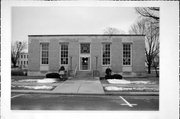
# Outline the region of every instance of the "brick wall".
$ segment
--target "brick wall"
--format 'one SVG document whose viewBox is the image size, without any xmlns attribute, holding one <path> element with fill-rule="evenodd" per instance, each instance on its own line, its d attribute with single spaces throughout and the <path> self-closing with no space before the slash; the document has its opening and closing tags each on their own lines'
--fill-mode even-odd
<svg viewBox="0 0 180 119">
<path fill-rule="evenodd" d="M 57 72 L 60 66 L 59 61 L 60 55 L 59 50 L 60 52 L 60 42 L 68 42 L 69 44 L 69 58 L 71 55 L 72 59 L 72 69 L 74 70 L 77 65 L 79 71 L 79 47 L 80 42 L 90 42 L 91 44 L 91 70 L 96 69 L 96 55 L 98 58 L 98 63 L 97 68 L 102 74 L 107 67 L 102 67 L 102 42 L 111 42 L 111 67 L 113 71 L 117 73 L 122 72 L 122 46 L 123 48 L 122 41 L 132 42 L 132 72 L 144 72 L 145 70 L 145 45 L 144 36 L 129 36 L 125 35 L 127 36 L 110 36 L 112 37 L 106 36 L 50 36 L 30 37 L 29 40 L 29 71 L 34 73 L 39 72 L 40 72 L 40 42 L 47 41 L 49 42 L 49 72 Z M 65 66 L 65 67 L 69 69 L 70 67 L 70 58 L 69 61 L 69 65 Z M 37 73 L 39 75 L 41 73 Z"/>
<path fill-rule="evenodd" d="M 28 55 L 29 53 L 28 60 L 29 63 L 28 64 L 28 70 L 31 71 L 35 71 L 35 72 L 40 70 L 40 44 L 39 40 L 29 38 L 28 49 Z"/>
<path fill-rule="evenodd" d="M 143 37 L 139 37 L 135 38 L 135 39 L 133 43 L 133 55 L 132 53 L 133 59 L 133 65 L 132 63 L 133 67 L 132 68 L 133 72 L 137 72 L 135 73 L 141 72 L 145 72 L 145 43 Z"/>
</svg>

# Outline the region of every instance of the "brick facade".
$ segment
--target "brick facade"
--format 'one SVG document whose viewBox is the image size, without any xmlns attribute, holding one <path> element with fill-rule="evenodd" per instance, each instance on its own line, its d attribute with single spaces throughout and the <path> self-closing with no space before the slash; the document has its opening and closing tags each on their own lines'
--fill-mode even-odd
<svg viewBox="0 0 180 119">
<path fill-rule="evenodd" d="M 60 61 L 61 56 L 60 51 L 60 44 L 63 43 L 67 43 L 68 45 L 68 65 L 64 65 L 68 71 L 71 67 L 73 71 L 77 65 L 77 71 L 79 71 L 82 64 L 80 52 L 80 44 L 83 43 L 90 43 L 90 54 L 88 54 L 89 59 L 91 63 L 88 63 L 89 67 L 90 67 L 88 71 L 91 72 L 96 69 L 96 64 L 97 66 L 97 70 L 101 73 L 99 74 L 104 75 L 104 72 L 107 67 L 111 67 L 113 72 L 117 73 L 130 72 L 135 74 L 144 73 L 145 71 L 145 36 L 143 35 L 29 35 L 29 46 L 28 44 L 29 52 L 29 62 L 28 66 L 29 70 L 28 75 L 44 75 L 48 72 L 57 72 L 60 66 L 61 66 Z M 123 43 L 130 43 L 131 45 L 131 65 L 129 66 L 123 66 Z M 110 43 L 110 65 L 106 66 L 102 66 L 102 44 L 104 43 Z M 45 42 L 49 44 L 49 48 L 48 65 L 41 65 L 41 48 L 40 44 Z M 69 60 L 71 56 L 72 60 Z M 43 68 L 47 70 L 42 70 Z M 125 71 L 127 69 L 130 71 Z"/>
</svg>

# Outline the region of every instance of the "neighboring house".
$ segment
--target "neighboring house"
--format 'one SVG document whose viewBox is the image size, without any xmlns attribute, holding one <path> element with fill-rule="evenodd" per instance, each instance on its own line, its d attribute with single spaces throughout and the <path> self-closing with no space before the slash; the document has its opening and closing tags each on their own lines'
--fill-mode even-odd
<svg viewBox="0 0 180 119">
<path fill-rule="evenodd" d="M 21 67 L 22 68 L 27 68 L 28 66 L 28 53 L 22 52 L 19 57 L 18 61 L 17 62 L 17 66 Z"/>
<path fill-rule="evenodd" d="M 96 35 L 89 34 L 85 35 L 29 35 L 28 51 L 29 53 L 28 75 L 32 76 L 39 75 L 44 75 L 49 72 L 57 72 L 60 66 L 64 66 L 68 70 L 76 70 L 81 73 L 85 72 L 90 73 L 97 69 L 102 77 L 105 73 L 105 69 L 109 67 L 114 71 L 112 72 L 124 74 L 122 75 L 128 74 L 133 76 L 137 75 L 141 75 L 145 73 L 145 35 L 130 35 L 132 34 L 124 35 L 117 34 L 111 35 L 100 35 L 96 34 Z"/>
</svg>

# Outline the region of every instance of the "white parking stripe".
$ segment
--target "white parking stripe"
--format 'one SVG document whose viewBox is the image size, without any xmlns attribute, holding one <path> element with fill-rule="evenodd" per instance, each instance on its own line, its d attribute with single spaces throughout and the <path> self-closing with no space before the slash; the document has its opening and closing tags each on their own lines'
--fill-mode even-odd
<svg viewBox="0 0 180 119">
<path fill-rule="evenodd" d="M 121 96 L 118 96 L 127 104 L 120 104 L 123 105 L 128 105 L 129 107 L 133 107 L 133 105 L 138 105 L 136 104 L 131 104 Z"/>
<path fill-rule="evenodd" d="M 19 95 L 12 96 L 11 99 L 17 97 L 24 95 L 26 94 L 17 94 Z"/>
</svg>

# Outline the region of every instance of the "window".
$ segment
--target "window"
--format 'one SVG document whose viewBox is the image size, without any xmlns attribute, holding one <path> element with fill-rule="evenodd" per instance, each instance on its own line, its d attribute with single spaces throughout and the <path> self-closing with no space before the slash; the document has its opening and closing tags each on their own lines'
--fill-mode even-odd
<svg viewBox="0 0 180 119">
<path fill-rule="evenodd" d="M 24 55 L 24 60 L 26 57 L 26 55 Z"/>
<path fill-rule="evenodd" d="M 61 64 L 68 64 L 68 44 L 61 44 Z"/>
<path fill-rule="evenodd" d="M 90 43 L 81 43 L 81 54 L 89 54 L 90 52 Z"/>
<path fill-rule="evenodd" d="M 24 66 L 26 64 L 25 60 L 24 62 Z"/>
<path fill-rule="evenodd" d="M 21 58 L 23 58 L 23 55 L 21 55 Z"/>
<path fill-rule="evenodd" d="M 110 43 L 103 43 L 103 46 L 102 53 L 103 51 L 102 58 L 103 56 L 102 61 L 103 59 L 102 64 L 105 65 L 110 65 Z"/>
<path fill-rule="evenodd" d="M 28 66 L 28 62 L 27 60 L 27 64 Z"/>
<path fill-rule="evenodd" d="M 23 65 L 23 61 L 21 61 L 21 65 Z"/>
<path fill-rule="evenodd" d="M 41 43 L 41 64 L 48 64 L 49 50 L 49 43 Z"/>
<path fill-rule="evenodd" d="M 127 43 L 125 44 L 123 44 L 123 65 L 131 65 L 131 44 Z"/>
</svg>

